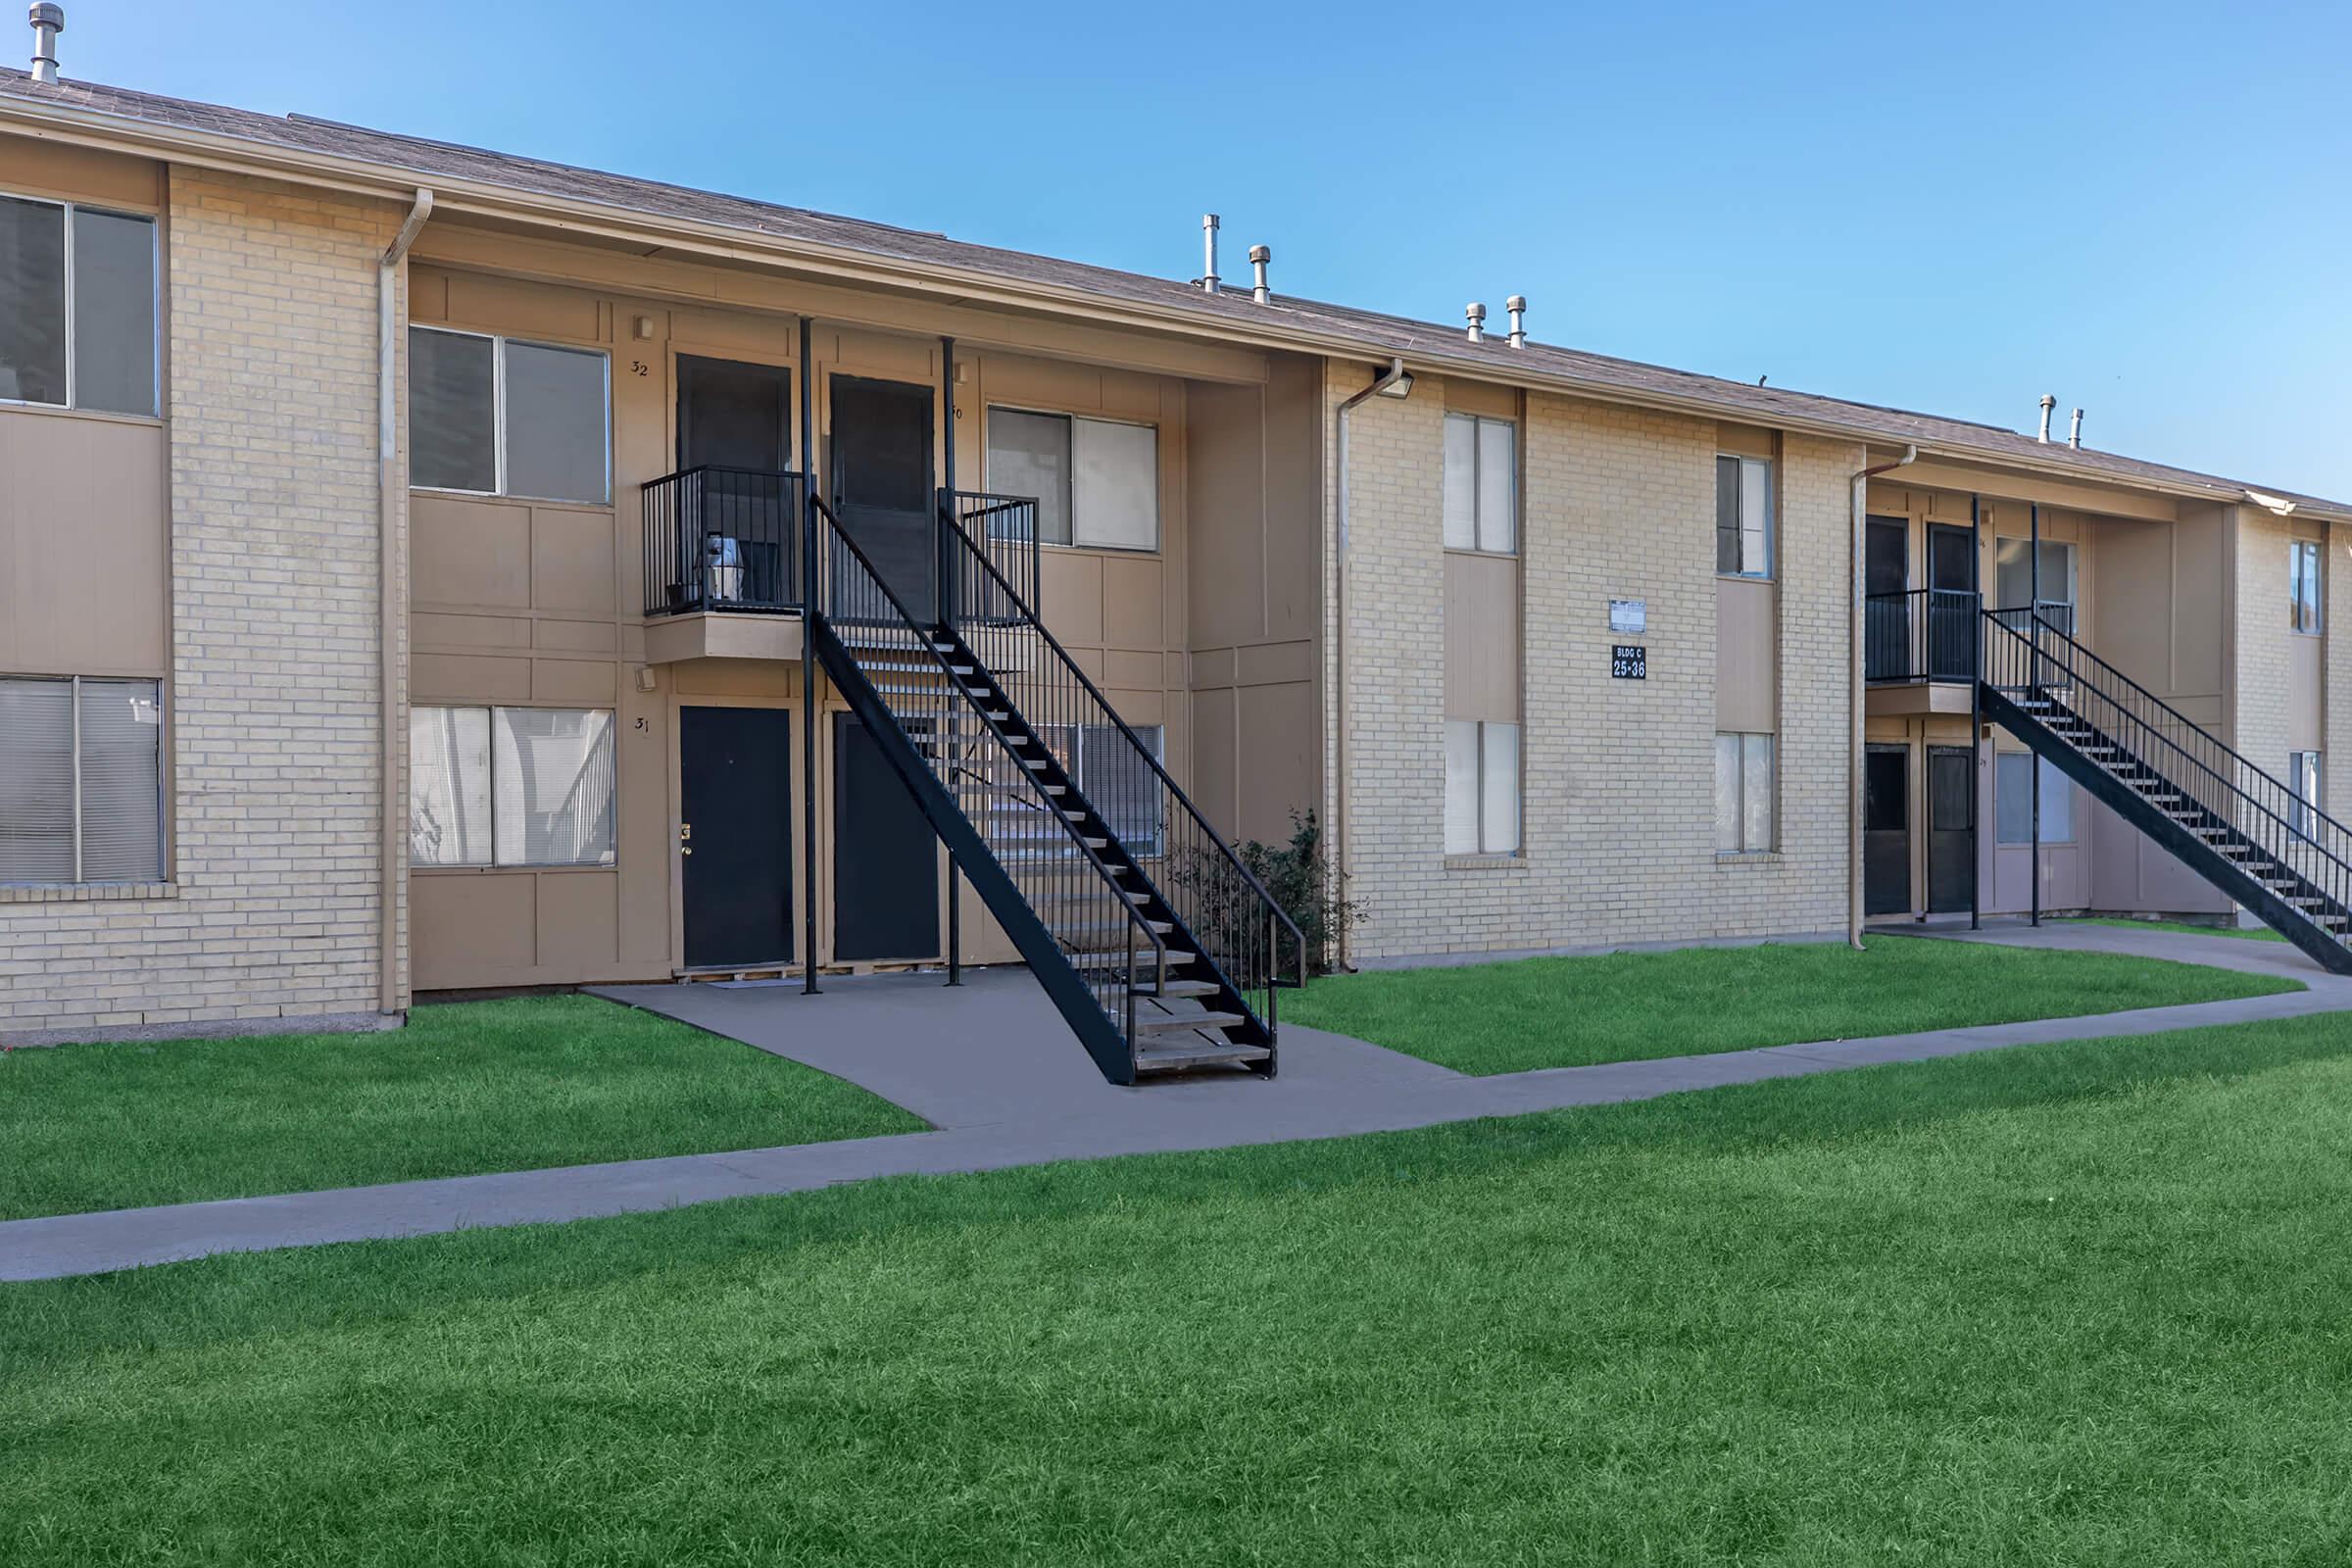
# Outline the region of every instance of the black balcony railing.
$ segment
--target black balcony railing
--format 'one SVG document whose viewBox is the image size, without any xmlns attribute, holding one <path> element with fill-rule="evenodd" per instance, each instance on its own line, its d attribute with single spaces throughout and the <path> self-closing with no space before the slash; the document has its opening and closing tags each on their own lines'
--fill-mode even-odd
<svg viewBox="0 0 2352 1568">
<path fill-rule="evenodd" d="M 1916 589 L 1904 592 L 1869 595 L 1865 605 L 1865 668 L 1868 681 L 1875 683 L 1973 682 L 1977 676 L 1979 641 L 1979 595 L 1971 590 Z"/>
<path fill-rule="evenodd" d="M 645 609 L 648 615 L 713 610 L 756 612 L 797 611 L 801 607 L 804 485 L 799 473 L 700 466 L 653 481 L 643 486 Z"/>
</svg>

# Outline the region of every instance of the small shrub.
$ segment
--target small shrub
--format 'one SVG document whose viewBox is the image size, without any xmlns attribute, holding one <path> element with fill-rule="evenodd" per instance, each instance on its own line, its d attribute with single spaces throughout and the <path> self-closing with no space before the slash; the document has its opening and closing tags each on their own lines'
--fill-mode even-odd
<svg viewBox="0 0 2352 1568">
<path fill-rule="evenodd" d="M 1290 813 L 1293 831 L 1288 843 L 1274 847 L 1251 839 L 1236 845 L 1237 856 L 1298 925 L 1305 943 L 1305 967 L 1312 973 L 1326 973 L 1341 936 L 1362 917 L 1366 905 L 1347 898 L 1338 873 L 1329 865 L 1316 812 L 1294 808 Z M 1282 972 L 1294 975 L 1298 954 L 1285 935 Z"/>
</svg>

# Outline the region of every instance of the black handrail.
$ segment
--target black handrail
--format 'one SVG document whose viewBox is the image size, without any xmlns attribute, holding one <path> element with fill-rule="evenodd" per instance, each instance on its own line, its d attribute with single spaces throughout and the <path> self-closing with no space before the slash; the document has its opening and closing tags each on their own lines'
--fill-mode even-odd
<svg viewBox="0 0 2352 1568">
<path fill-rule="evenodd" d="M 2132 752 L 2213 819 L 2213 825 L 2235 833 L 2340 907 L 2352 906 L 2352 831 L 2164 700 L 2090 651 L 2035 611 L 1987 609 L 1983 615 L 1995 631 L 1985 650 L 1984 681 L 2000 693 L 2059 697 L 2083 723 Z M 2157 757 L 2118 732 L 2124 726 L 2155 743 Z M 2183 767 L 2159 767 L 2160 757 L 2177 757 Z"/>
<path fill-rule="evenodd" d="M 816 575 L 820 618 L 826 631 L 838 639 L 841 625 L 905 633 L 904 646 L 895 635 L 886 646 L 933 665 L 936 683 L 925 690 L 935 723 L 951 712 L 980 715 L 976 701 L 966 692 L 931 622 L 912 611 L 821 498 L 811 493 L 808 503 L 818 520 Z M 1115 910 L 1124 927 L 1125 952 L 1119 963 L 1070 961 L 1086 986 L 1132 1049 L 1135 1039 L 1135 982 L 1145 971 L 1136 967 L 1139 946 L 1150 954 L 1151 972 L 1166 976 L 1169 947 L 1127 897 L 1112 867 L 1040 787 L 1013 743 L 995 723 L 979 725 L 995 737 L 1012 770 L 1007 776 L 1025 780 L 1031 793 L 1021 804 L 1059 826 L 1077 855 L 1074 862 L 1091 869 L 1099 896 L 1089 901 L 1089 919 L 1097 922 Z M 901 739 L 921 758 L 967 820 L 986 815 L 985 779 L 943 756 L 944 728 L 935 728 L 925 742 L 918 742 L 899 723 L 898 703 L 883 705 Z M 1122 1004 L 1116 1012 L 1103 1003 L 1104 993 L 1116 990 Z M 854 578 L 840 570 L 842 551 L 855 568 Z M 1005 874 L 1017 883 L 1021 880 L 1008 865 Z M 976 828 L 980 840 L 989 841 L 987 830 Z"/>
<path fill-rule="evenodd" d="M 1021 596 L 1033 612 L 1041 602 L 1042 573 L 1039 529 L 1039 500 L 1033 496 L 941 490 L 942 514 L 952 515 L 966 539 L 1000 564 L 1000 573 L 1015 580 Z M 1017 569 L 1004 572 L 1004 564 L 1008 557 Z"/>
<path fill-rule="evenodd" d="M 947 533 L 958 544 L 983 580 L 1003 596 L 1004 604 L 971 604 L 972 580 L 963 572 L 951 573 L 954 587 L 953 613 L 958 635 L 990 641 L 1034 637 L 1092 706 L 1093 713 L 1039 713 L 1022 705 L 1032 725 L 1068 723 L 1080 728 L 1112 727 L 1160 786 L 1165 798 L 1193 826 L 1198 842 L 1186 847 L 1198 858 L 1234 876 L 1271 917 L 1273 926 L 1288 934 L 1297 956 L 1294 983 L 1303 983 L 1306 957 L 1304 936 L 1296 922 L 1168 773 L 1162 763 L 1041 620 L 1033 609 L 953 516 L 943 514 Z M 1205 947 L 1210 943 L 1211 921 L 1230 921 L 1232 912 L 1209 904 L 1207 921 L 1185 921 Z M 1267 968 L 1265 1021 L 1270 1031 L 1274 1022 L 1272 991 L 1280 964 L 1278 954 Z M 1010 688 L 1021 678 L 1010 660 L 983 659 Z M 1208 953 L 1240 994 L 1247 973 L 1236 974 L 1215 953 Z M 1155 889 L 1180 914 L 1189 901 L 1171 898 L 1172 888 Z M 1080 787 L 1101 810 L 1102 803 L 1083 780 Z M 1179 875 L 1200 875 L 1194 866 L 1177 866 Z"/>
<path fill-rule="evenodd" d="M 1979 662 L 1977 643 L 1980 597 L 1975 591 L 1924 588 L 1866 596 L 1864 630 L 1866 679 L 1876 683 L 1932 682 L 1967 683 L 1975 679 Z"/>
<path fill-rule="evenodd" d="M 717 610 L 759 612 L 796 611 L 801 608 L 802 496 L 807 487 L 801 472 L 698 465 L 651 481 L 642 486 L 645 613 L 654 615 Z"/>
</svg>

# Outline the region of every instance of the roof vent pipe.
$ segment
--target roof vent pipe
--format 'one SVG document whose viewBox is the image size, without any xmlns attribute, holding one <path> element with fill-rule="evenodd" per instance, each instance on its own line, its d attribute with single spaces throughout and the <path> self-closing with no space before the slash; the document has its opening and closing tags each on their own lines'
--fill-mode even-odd
<svg viewBox="0 0 2352 1568">
<path fill-rule="evenodd" d="M 2039 400 L 2040 418 L 2038 440 L 2046 445 L 2050 439 L 2050 425 L 2056 402 L 2054 395 L 2045 393 Z"/>
<path fill-rule="evenodd" d="M 1203 214 L 1201 220 L 1204 263 L 1203 276 L 1198 281 L 1204 292 L 1214 295 L 1220 292 L 1220 280 L 1217 270 L 1218 231 L 1221 223 L 1217 214 Z"/>
<path fill-rule="evenodd" d="M 1487 308 L 1483 303 L 1471 302 L 1465 308 L 1467 326 L 1466 336 L 1468 341 L 1474 344 L 1485 341 L 1484 323 L 1487 314 Z"/>
<path fill-rule="evenodd" d="M 1524 323 L 1527 302 L 1524 296 L 1515 294 L 1506 298 L 1506 308 L 1510 320 L 1508 339 L 1509 346 L 1516 348 L 1525 347 L 1526 335 Z"/>
<path fill-rule="evenodd" d="M 1253 269 L 1254 280 L 1252 293 L 1255 302 L 1262 305 L 1270 302 L 1270 288 L 1268 278 L 1268 269 L 1271 258 L 1270 247 L 1260 244 L 1251 247 L 1248 254 Z"/>
<path fill-rule="evenodd" d="M 30 66 L 31 80 L 54 85 L 60 80 L 55 46 L 56 36 L 65 28 L 65 15 L 62 6 L 42 0 L 28 7 L 28 19 L 35 40 Z"/>
<path fill-rule="evenodd" d="M 2068 444 L 2071 448 L 2079 449 L 2082 444 L 2082 428 L 2084 412 L 2082 408 L 2077 407 L 2072 412 L 2071 426 Z"/>
</svg>

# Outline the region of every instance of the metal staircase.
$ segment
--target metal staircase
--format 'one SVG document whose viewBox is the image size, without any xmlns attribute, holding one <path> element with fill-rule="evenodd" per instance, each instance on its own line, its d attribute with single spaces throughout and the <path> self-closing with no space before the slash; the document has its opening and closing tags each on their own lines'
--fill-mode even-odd
<svg viewBox="0 0 2352 1568">
<path fill-rule="evenodd" d="M 934 570 L 920 581 L 888 578 L 827 505 L 811 494 L 810 631 L 824 667 L 1106 1078 L 1118 1084 L 1188 1070 L 1239 1068 L 1271 1077 L 1277 1065 L 1276 990 L 1291 963 L 1304 963 L 1300 932 L 1045 627 L 994 557 L 997 540 L 1034 541 L 1034 501 L 942 492 Z"/>
<path fill-rule="evenodd" d="M 2352 973 L 2352 832 L 2197 724 L 2097 657 L 2034 610 L 1988 610 L 1982 612 L 1981 697 L 1986 716 L 2004 726 L 2100 801 L 2334 973 Z"/>
</svg>

